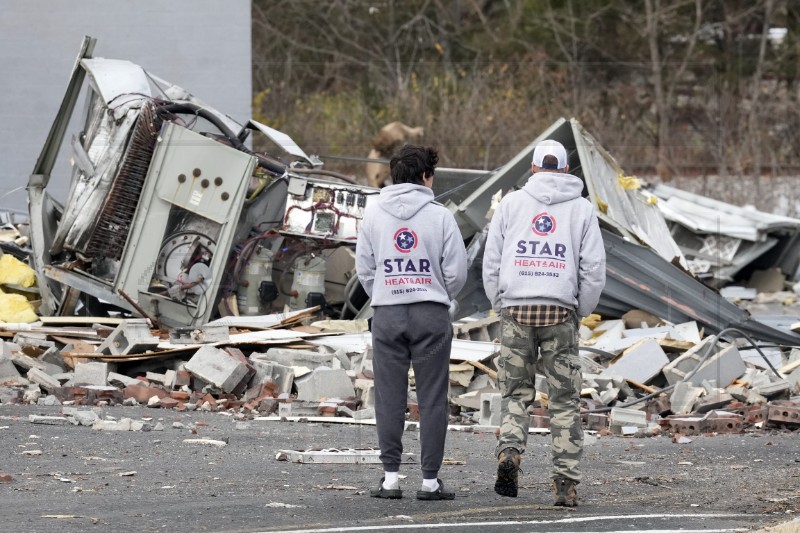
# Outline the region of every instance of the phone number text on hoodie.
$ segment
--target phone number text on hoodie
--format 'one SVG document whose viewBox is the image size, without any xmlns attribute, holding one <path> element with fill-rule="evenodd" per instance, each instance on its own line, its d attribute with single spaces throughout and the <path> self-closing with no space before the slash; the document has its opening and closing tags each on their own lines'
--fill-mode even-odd
<svg viewBox="0 0 800 533">
<path fill-rule="evenodd" d="M 391 291 L 391 294 L 395 295 L 399 295 L 416 292 L 427 292 L 427 288 L 417 287 L 411 287 L 413 288 L 399 289 L 395 289 Z"/>
</svg>

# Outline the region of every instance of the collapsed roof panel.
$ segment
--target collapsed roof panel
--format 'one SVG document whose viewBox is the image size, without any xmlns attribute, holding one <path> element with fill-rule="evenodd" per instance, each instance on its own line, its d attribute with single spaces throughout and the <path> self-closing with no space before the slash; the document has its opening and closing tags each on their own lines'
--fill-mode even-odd
<svg viewBox="0 0 800 533">
<path fill-rule="evenodd" d="M 686 266 L 685 260 L 677 244 L 671 236 L 663 216 L 656 205 L 655 199 L 647 192 L 641 189 L 637 179 L 625 176 L 621 168 L 609 153 L 573 118 L 569 123 L 571 130 L 573 142 L 579 154 L 581 174 L 590 191 L 589 199 L 595 206 L 601 219 L 618 230 L 620 234 L 635 238 L 651 247 L 660 256 L 668 262 L 676 258 L 682 265 Z"/>
<path fill-rule="evenodd" d="M 659 198 L 658 207 L 672 226 L 672 232 L 682 249 L 690 258 L 689 265 L 692 272 L 699 275 L 707 273 L 720 281 L 729 281 L 747 266 L 756 262 L 761 269 L 777 266 L 787 275 L 798 279 L 798 269 L 800 265 L 800 249 L 797 245 L 800 235 L 800 220 L 759 211 L 751 207 L 740 207 L 668 186 L 660 184 L 653 188 L 653 193 Z"/>
<path fill-rule="evenodd" d="M 492 195 L 499 190 L 507 191 L 514 187 L 521 187 L 531 175 L 531 159 L 534 148 L 542 139 L 554 139 L 563 144 L 568 152 L 570 173 L 582 178 L 585 184 L 584 194 L 595 206 L 601 220 L 621 234 L 645 243 L 657 251 L 665 260 L 670 261 L 677 257 L 684 266 L 685 261 L 679 248 L 670 235 L 669 230 L 651 195 L 637 186 L 629 186 L 622 180 L 624 173 L 613 158 L 575 119 L 567 120 L 562 118 L 557 121 L 512 159 L 489 178 L 472 194 L 459 205 L 455 213 L 464 236 L 468 237 L 484 227 Z"/>
<path fill-rule="evenodd" d="M 563 143 L 569 155 L 570 172 L 582 178 L 586 186 L 584 194 L 595 206 L 602 225 L 608 256 L 608 275 L 598 311 L 606 316 L 620 316 L 632 309 L 642 309 L 671 322 L 677 323 L 695 320 L 710 331 L 717 332 L 728 327 L 738 327 L 760 339 L 795 344 L 800 340 L 800 336 L 752 321 L 748 314 L 723 298 L 716 290 L 705 285 L 687 271 L 689 265 L 671 233 L 654 196 L 640 187 L 637 179 L 626 177 L 617 163 L 577 121 L 560 119 L 504 166 L 491 176 L 471 195 L 458 206 L 455 213 L 465 238 L 472 235 L 486 224 L 486 214 L 490 209 L 492 196 L 499 190 L 506 192 L 513 187 L 522 185 L 531 175 L 531 155 L 537 143 L 544 139 L 553 139 Z M 487 302 L 470 294 L 459 295 L 460 303 L 471 304 L 462 307 L 471 311 Z M 470 280 L 480 273 L 471 267 L 480 263 L 481 250 L 471 254 Z M 784 217 L 777 217 L 769 223 L 782 227 L 790 223 Z M 482 236 L 478 234 L 472 244 L 480 244 Z M 765 241 L 759 245 L 770 246 L 775 242 Z"/>
<path fill-rule="evenodd" d="M 731 327 L 739 329 L 757 339 L 783 344 L 794 345 L 800 344 L 800 335 L 762 324 L 750 318 L 749 313 L 723 298 L 715 289 L 707 286 L 675 265 L 666 262 L 650 249 L 630 242 L 603 229 L 603 235 L 607 256 L 607 281 L 596 312 L 608 316 L 620 316 L 631 309 L 642 309 L 672 323 L 695 321 L 714 334 Z"/>
</svg>

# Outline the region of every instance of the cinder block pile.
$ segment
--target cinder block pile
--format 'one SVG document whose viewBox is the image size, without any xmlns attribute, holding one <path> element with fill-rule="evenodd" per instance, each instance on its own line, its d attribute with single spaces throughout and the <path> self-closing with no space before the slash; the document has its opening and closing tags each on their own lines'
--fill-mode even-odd
<svg viewBox="0 0 800 533">
<path fill-rule="evenodd" d="M 285 418 L 332 417 L 365 423 L 374 420 L 374 388 L 370 345 L 350 351 L 326 346 L 324 340 L 309 345 L 289 336 L 285 342 L 234 341 L 226 326 L 216 325 L 172 331 L 152 330 L 146 320 L 121 320 L 115 327 L 69 328 L 29 326 L 23 331 L 0 327 L 0 402 L 71 406 L 146 405 L 152 408 L 235 412 L 239 417 L 272 416 Z M 800 350 L 768 348 L 763 357 L 745 342 L 724 342 L 699 330 L 696 323 L 670 324 L 637 311 L 616 320 L 602 320 L 595 315 L 584 320 L 580 329 L 583 376 L 582 406 L 585 428 L 609 434 L 628 435 L 737 433 L 762 427 L 800 429 Z M 454 324 L 454 337 L 468 343 L 496 343 L 495 355 L 473 362 L 454 349 L 450 371 L 451 421 L 456 425 L 495 429 L 500 423 L 500 398 L 494 361 L 499 349 L 499 318 L 492 316 Z M 531 413 L 531 432 L 549 432 L 546 378 L 536 374 L 536 399 Z M 78 423 L 108 430 L 130 429 L 127 424 L 94 419 L 91 415 L 78 415 Z M 408 420 L 418 420 L 413 370 L 410 375 Z M 76 423 L 74 413 L 66 423 Z"/>
</svg>

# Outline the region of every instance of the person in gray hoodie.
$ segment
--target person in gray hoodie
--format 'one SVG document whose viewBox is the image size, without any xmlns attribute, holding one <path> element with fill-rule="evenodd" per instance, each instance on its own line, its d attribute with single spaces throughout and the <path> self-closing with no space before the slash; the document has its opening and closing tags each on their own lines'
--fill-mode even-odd
<svg viewBox="0 0 800 533">
<path fill-rule="evenodd" d="M 580 391 L 582 380 L 578 355 L 578 336 L 579 318 L 590 314 L 596 306 L 605 283 L 605 251 L 596 215 L 590 202 L 582 197 L 583 181 L 570 173 L 564 145 L 552 140 L 545 140 L 535 147 L 532 164 L 533 174 L 522 189 L 506 195 L 496 209 L 490 224 L 483 260 L 483 277 L 485 292 L 495 311 L 501 314 L 502 349 L 497 361 L 502 415 L 499 442 L 495 450 L 498 460 L 495 491 L 503 496 L 517 497 L 519 465 L 526 446 L 530 419 L 528 410 L 535 398 L 535 367 L 540 358 L 546 379 L 552 441 L 552 487 L 556 506 L 577 506 L 576 486 L 581 480 L 579 464 L 583 448 L 583 434 L 580 416 Z"/>
<path fill-rule="evenodd" d="M 370 297 L 374 315 L 372 320 L 373 362 L 377 430 L 384 475 L 378 488 L 371 491 L 372 498 L 402 498 L 398 477 L 403 448 L 402 443 L 407 405 L 409 365 L 413 366 L 420 420 L 421 465 L 423 481 L 416 498 L 424 500 L 454 499 L 454 492 L 446 490 L 438 475 L 443 459 L 448 420 L 449 361 L 453 331 L 449 311 L 450 304 L 466 282 L 467 270 L 466 252 L 458 226 L 449 210 L 434 201 L 432 186 L 438 155 L 433 148 L 406 145 L 389 161 L 393 185 L 383 188 L 378 202 L 366 210 L 358 237 L 356 251 L 356 270 L 361 284 Z"/>
</svg>

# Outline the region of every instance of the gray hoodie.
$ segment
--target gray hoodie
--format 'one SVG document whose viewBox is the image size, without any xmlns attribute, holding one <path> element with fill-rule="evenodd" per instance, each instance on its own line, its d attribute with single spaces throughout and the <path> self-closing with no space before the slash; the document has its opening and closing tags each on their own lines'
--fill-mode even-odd
<svg viewBox="0 0 800 533">
<path fill-rule="evenodd" d="M 564 173 L 540 172 L 533 175 L 522 189 L 506 195 L 499 204 L 492 218 L 483 259 L 483 279 L 485 291 L 496 312 L 506 307 L 533 304 L 557 305 L 574 310 L 581 316 L 588 316 L 596 307 L 605 284 L 605 251 L 597 219 L 592 205 L 582 197 L 583 183 L 578 177 Z"/>
<path fill-rule="evenodd" d="M 466 282 L 467 271 L 466 252 L 460 232 L 453 216 L 447 208 L 434 202 L 433 190 L 421 185 L 399 184 L 382 188 L 377 205 L 371 205 L 365 212 L 357 241 L 356 256 L 356 268 L 359 280 L 375 306 L 406 304 L 420 302 L 436 302 L 449 305 Z"/>
</svg>

